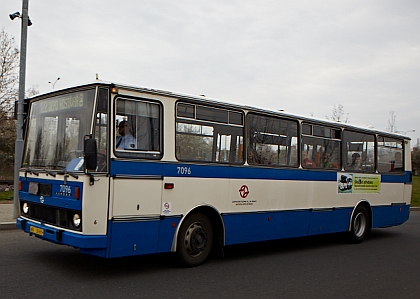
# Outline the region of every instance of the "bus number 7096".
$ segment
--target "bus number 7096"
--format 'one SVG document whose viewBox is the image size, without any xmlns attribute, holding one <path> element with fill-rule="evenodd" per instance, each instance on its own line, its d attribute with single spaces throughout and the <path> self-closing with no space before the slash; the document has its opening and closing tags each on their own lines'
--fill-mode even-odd
<svg viewBox="0 0 420 299">
<path fill-rule="evenodd" d="M 177 174 L 186 175 L 190 175 L 192 174 L 191 169 L 190 167 L 177 167 Z"/>
</svg>

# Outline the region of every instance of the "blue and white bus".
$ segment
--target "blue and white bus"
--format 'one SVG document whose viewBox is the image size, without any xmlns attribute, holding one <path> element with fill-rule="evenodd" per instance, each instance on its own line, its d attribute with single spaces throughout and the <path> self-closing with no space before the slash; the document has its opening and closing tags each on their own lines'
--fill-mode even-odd
<svg viewBox="0 0 420 299">
<path fill-rule="evenodd" d="M 191 96 L 164 91 L 97 81 L 93 83 L 40 95 L 31 99 L 26 119 L 25 145 L 19 179 L 19 207 L 18 228 L 41 239 L 78 248 L 81 253 L 107 258 L 167 252 L 176 252 L 184 266 L 195 266 L 204 262 L 213 250 L 220 252 L 227 245 L 321 234 L 345 232 L 354 243 L 362 242 L 373 228 L 388 227 L 401 224 L 408 220 L 412 187 L 410 147 L 410 139 L 404 136 L 345 124 L 210 100 L 203 96 Z"/>
</svg>

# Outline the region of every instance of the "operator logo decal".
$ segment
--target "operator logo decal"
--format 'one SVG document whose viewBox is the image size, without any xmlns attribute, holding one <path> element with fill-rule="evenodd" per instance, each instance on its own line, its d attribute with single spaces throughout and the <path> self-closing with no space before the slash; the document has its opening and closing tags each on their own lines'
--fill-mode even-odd
<svg viewBox="0 0 420 299">
<path fill-rule="evenodd" d="M 247 186 L 246 185 L 242 185 L 240 189 L 239 188 L 239 193 L 242 198 L 246 198 L 248 196 L 249 192 L 249 190 Z"/>
<path fill-rule="evenodd" d="M 249 189 L 247 185 L 242 185 L 238 191 L 241 198 L 241 199 L 236 200 L 232 200 L 232 202 L 231 203 L 236 206 L 251 206 L 258 202 L 255 200 L 250 199 L 246 199 L 250 193 Z"/>
</svg>

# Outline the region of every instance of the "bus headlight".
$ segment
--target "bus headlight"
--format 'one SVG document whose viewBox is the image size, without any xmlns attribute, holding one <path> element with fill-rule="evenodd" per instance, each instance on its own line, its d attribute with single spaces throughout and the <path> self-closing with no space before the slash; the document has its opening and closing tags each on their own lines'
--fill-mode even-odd
<svg viewBox="0 0 420 299">
<path fill-rule="evenodd" d="M 74 214 L 73 219 L 73 223 L 74 227 L 78 228 L 79 227 L 81 223 L 81 219 L 79 215 L 80 214 Z"/>
<path fill-rule="evenodd" d="M 29 205 L 27 203 L 23 203 L 22 208 L 22 210 L 23 214 L 27 215 L 29 211 Z"/>
</svg>

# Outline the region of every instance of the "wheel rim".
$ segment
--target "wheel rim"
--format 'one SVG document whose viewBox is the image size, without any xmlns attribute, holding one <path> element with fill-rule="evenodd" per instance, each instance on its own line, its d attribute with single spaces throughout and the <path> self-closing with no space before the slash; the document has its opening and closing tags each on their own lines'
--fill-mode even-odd
<svg viewBox="0 0 420 299">
<path fill-rule="evenodd" d="M 367 219 L 365 214 L 360 212 L 360 213 L 357 214 L 354 220 L 354 233 L 358 238 L 362 237 L 366 230 L 367 223 Z"/>
<path fill-rule="evenodd" d="M 208 238 L 207 232 L 205 230 L 201 224 L 202 223 L 195 222 L 190 225 L 186 231 L 184 240 L 185 248 L 188 254 L 193 257 L 200 255 L 204 250 L 207 244 Z"/>
</svg>

